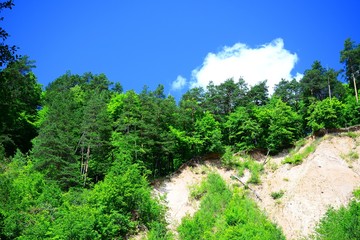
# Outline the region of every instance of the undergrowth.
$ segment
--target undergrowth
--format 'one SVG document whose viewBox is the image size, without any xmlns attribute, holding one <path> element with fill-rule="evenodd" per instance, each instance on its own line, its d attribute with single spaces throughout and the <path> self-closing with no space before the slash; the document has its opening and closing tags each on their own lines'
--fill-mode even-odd
<svg viewBox="0 0 360 240">
<path fill-rule="evenodd" d="M 305 141 L 306 140 L 301 141 L 299 145 L 299 142 L 295 147 L 290 153 L 283 161 L 282 163 L 286 164 L 287 163 L 295 165 L 298 165 L 302 163 L 304 159 L 306 159 L 309 155 L 315 151 L 318 144 L 320 143 L 321 139 L 319 138 L 314 141 L 306 147 L 300 151 L 301 147 L 304 145 Z"/>
<path fill-rule="evenodd" d="M 281 198 L 284 194 L 285 192 L 282 190 L 281 190 L 277 192 L 273 192 L 272 191 L 271 196 L 274 200 Z"/>
<path fill-rule="evenodd" d="M 315 233 L 312 237 L 312 239 L 325 239 L 329 240 L 350 239 L 360 239 L 360 191 L 358 190 L 354 192 L 354 199 L 350 202 L 348 206 L 342 206 L 338 209 L 330 208 L 328 210 L 324 216 L 320 221 L 318 225 L 315 230 Z"/>
<path fill-rule="evenodd" d="M 246 196 L 244 190 L 240 188 L 234 188 L 233 192 L 229 190 L 224 181 L 218 174 L 210 173 L 204 185 L 207 190 L 201 199 L 200 208 L 193 217 L 187 216 L 183 220 L 178 229 L 180 239 L 188 240 L 199 239 L 249 239 L 267 239 L 272 240 L 285 239 L 280 229 L 274 224 L 270 222 L 253 201 Z"/>
<path fill-rule="evenodd" d="M 260 163 L 256 161 L 249 156 L 248 155 L 238 156 L 234 156 L 234 154 L 230 147 L 226 147 L 225 149 L 225 153 L 223 155 L 221 159 L 222 164 L 226 167 L 230 168 L 234 168 L 238 170 L 238 174 L 243 177 L 245 169 L 247 169 L 250 171 L 251 175 L 250 180 L 249 178 L 248 183 L 259 184 L 260 182 L 260 175 L 264 168 L 263 164 Z"/>
<path fill-rule="evenodd" d="M 194 185 L 190 187 L 190 197 L 193 199 L 198 200 L 207 193 L 207 183 L 208 182 L 204 181 L 199 185 Z"/>
</svg>

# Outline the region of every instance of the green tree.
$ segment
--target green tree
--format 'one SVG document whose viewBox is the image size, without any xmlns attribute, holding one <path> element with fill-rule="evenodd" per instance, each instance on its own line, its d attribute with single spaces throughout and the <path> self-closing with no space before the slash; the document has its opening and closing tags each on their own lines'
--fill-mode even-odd
<svg viewBox="0 0 360 240">
<path fill-rule="evenodd" d="M 79 169 L 79 157 L 76 153 L 76 149 L 79 137 L 81 135 L 80 131 L 81 115 L 79 103 L 73 101 L 73 96 L 72 92 L 68 91 L 57 95 L 53 95 L 51 99 L 53 103 L 49 109 L 45 120 L 40 128 L 39 136 L 34 139 L 34 146 L 32 153 L 36 160 L 35 163 L 36 169 L 44 173 L 48 179 L 56 180 L 64 189 L 80 184 L 81 176 Z"/>
<path fill-rule="evenodd" d="M 353 93 L 353 89 L 350 89 L 349 84 L 344 84 L 347 92 L 346 97 L 343 102 L 344 104 L 344 111 L 342 114 L 345 118 L 346 123 L 345 124 L 346 127 L 355 125 L 360 124 L 360 105 L 356 102 L 356 98 L 354 94 Z"/>
<path fill-rule="evenodd" d="M 120 237 L 124 237 L 133 231 L 139 225 L 144 225 L 150 229 L 156 221 L 160 223 L 164 220 L 164 213 L 162 207 L 152 198 L 151 191 L 145 176 L 141 174 L 141 170 L 137 164 L 133 164 L 120 156 L 116 156 L 116 158 L 110 172 L 108 173 L 103 182 L 97 184 L 89 196 L 89 204 L 98 210 L 98 214 L 96 217 L 95 230 L 97 228 L 103 239 L 111 239 Z"/>
<path fill-rule="evenodd" d="M 268 136 L 266 137 L 266 141 L 267 147 L 272 153 L 276 153 L 282 150 L 282 149 L 290 147 L 301 135 L 301 120 L 299 115 L 289 106 L 287 104 L 276 98 L 272 98 L 268 106 L 269 110 L 270 118 L 270 122 Z"/>
<path fill-rule="evenodd" d="M 107 92 L 91 91 L 90 92 L 83 111 L 83 119 L 81 125 L 81 136 L 78 143 L 78 150 L 81 156 L 81 173 L 83 176 L 84 184 L 85 186 L 88 175 L 95 182 L 103 179 L 105 174 L 109 170 L 111 163 L 108 158 L 108 154 L 111 150 L 110 137 L 111 139 L 111 122 L 107 110 L 108 95 Z"/>
<path fill-rule="evenodd" d="M 228 79 L 224 82 L 218 85 L 214 85 L 211 81 L 207 87 L 207 91 L 205 94 L 204 108 L 212 113 L 218 121 L 223 122 L 225 121 L 225 116 L 229 114 L 235 110 L 239 106 L 245 106 L 248 102 L 248 87 L 245 81 L 241 78 L 236 82 L 232 79 Z"/>
<path fill-rule="evenodd" d="M 141 114 L 142 110 L 140 99 L 138 95 L 132 90 L 125 93 L 117 93 L 113 94 L 110 101 L 108 105 L 108 112 L 111 118 L 114 131 L 112 133 L 112 143 L 115 152 L 120 153 L 124 155 L 130 155 L 134 162 L 138 162 L 138 160 L 142 159 L 142 155 L 144 152 L 140 139 L 140 134 L 142 127 L 142 123 L 141 125 L 142 118 Z"/>
<path fill-rule="evenodd" d="M 258 106 L 261 106 L 266 105 L 269 100 L 268 91 L 267 80 L 260 82 L 251 87 L 247 94 L 248 101 Z"/>
<path fill-rule="evenodd" d="M 37 119 L 37 108 L 39 107 L 40 103 L 41 88 L 37 81 L 35 76 L 31 70 L 34 66 L 32 61 L 30 61 L 26 56 L 8 64 L 6 68 L 0 71 L 0 113 L 0 145 L 3 145 L 7 156 L 13 155 L 18 147 L 24 153 L 30 150 L 32 146 L 31 141 L 37 134 L 37 130 L 34 123 Z"/>
<path fill-rule="evenodd" d="M 46 181 L 43 175 L 35 170 L 31 158 L 22 154 L 17 152 L 12 161 L 4 172 L 0 174 L 0 193 L 2 197 L 0 199 L 0 233 L 1 239 L 14 239 L 20 237 L 27 239 L 37 239 L 46 237 L 49 230 L 57 208 L 61 205 L 61 192 L 57 185 L 52 182 Z"/>
<path fill-rule="evenodd" d="M 228 135 L 228 144 L 235 146 L 239 150 L 244 150 L 246 151 L 255 149 L 257 146 L 257 142 L 260 137 L 261 131 L 260 126 L 256 120 L 251 107 L 245 108 L 247 107 L 238 107 L 235 112 L 230 114 L 227 121 L 223 126 L 227 129 Z"/>
<path fill-rule="evenodd" d="M 174 126 L 177 108 L 176 103 L 173 97 L 165 97 L 163 85 L 159 85 L 155 91 L 150 91 L 145 87 L 141 94 L 137 95 L 134 91 L 129 91 L 124 94 L 114 94 L 108 108 L 113 120 L 115 130 L 112 137 L 112 145 L 115 147 L 114 152 L 121 152 L 124 154 L 129 155 L 134 162 L 140 163 L 153 172 L 153 176 L 157 176 L 166 174 L 174 169 L 174 139 L 170 131 L 169 126 Z"/>
<path fill-rule="evenodd" d="M 210 112 L 206 112 L 204 116 L 200 119 L 196 121 L 195 126 L 196 131 L 194 136 L 202 142 L 201 151 L 201 153 L 213 152 L 217 152 L 222 151 L 222 141 L 221 143 L 222 136 L 220 126 L 220 122 L 216 121 L 212 114 Z"/>
<path fill-rule="evenodd" d="M 37 169 L 45 173 L 48 178 L 58 181 L 63 189 L 79 185 L 81 180 L 85 183 L 88 176 L 95 182 L 102 179 L 109 168 L 111 163 L 107 156 L 111 149 L 110 139 L 111 135 L 111 126 L 109 117 L 107 111 L 107 104 L 110 99 L 109 82 L 104 74 L 94 75 L 90 73 L 86 73 L 81 76 L 72 74 L 69 72 L 54 81 L 47 87 L 44 102 L 44 108 L 47 109 L 40 126 L 39 136 L 34 141 L 34 145 L 33 154 L 36 159 L 36 165 Z"/>
<path fill-rule="evenodd" d="M 6 41 L 9 36 L 9 35 L 1 26 L 0 28 L 0 68 L 5 66 L 8 62 L 11 62 L 15 60 L 19 56 L 15 55 L 16 53 L 17 47 L 6 44 Z M 0 2 L 0 12 L 1 12 L 5 9 L 11 9 L 14 5 L 13 1 L 11 0 L 7 0 L 9 1 L 4 1 Z M 0 22 L 4 20 L 4 17 L 0 17 Z"/>
<path fill-rule="evenodd" d="M 357 91 L 359 89 L 360 63 L 360 45 L 356 43 L 349 38 L 345 40 L 344 44 L 344 48 L 340 53 L 340 62 L 344 64 L 344 67 L 345 77 L 351 89 L 354 89 L 355 86 Z"/>
<path fill-rule="evenodd" d="M 177 122 L 179 126 L 178 127 L 183 130 L 185 130 L 188 132 L 193 132 L 196 120 L 203 116 L 204 110 L 205 93 L 203 88 L 199 87 L 201 88 L 193 88 L 187 91 L 182 97 L 180 101 L 179 106 L 180 107 L 179 112 L 177 116 Z"/>
<path fill-rule="evenodd" d="M 328 97 L 336 97 L 340 99 L 344 96 L 345 92 L 341 82 L 338 81 L 337 77 L 339 73 L 333 69 L 325 69 L 319 61 L 314 61 L 311 69 L 305 71 L 303 77 L 300 81 L 301 91 L 303 99 L 308 106 L 311 101 L 310 98 L 314 98 L 318 100 L 322 100 Z"/>
<path fill-rule="evenodd" d="M 343 114 L 345 106 L 342 102 L 335 98 L 329 99 L 331 98 L 327 98 L 323 100 L 316 102 L 309 107 L 309 111 L 308 124 L 311 128 L 313 132 L 315 132 L 323 128 L 328 129 L 343 127 L 345 123 L 345 117 Z"/>
<path fill-rule="evenodd" d="M 295 78 L 290 81 L 284 79 L 280 79 L 282 80 L 277 84 L 275 86 L 274 92 L 274 96 L 278 97 L 284 102 L 296 110 L 297 110 L 299 106 L 298 107 L 301 95 L 300 97 L 300 84 Z"/>
</svg>

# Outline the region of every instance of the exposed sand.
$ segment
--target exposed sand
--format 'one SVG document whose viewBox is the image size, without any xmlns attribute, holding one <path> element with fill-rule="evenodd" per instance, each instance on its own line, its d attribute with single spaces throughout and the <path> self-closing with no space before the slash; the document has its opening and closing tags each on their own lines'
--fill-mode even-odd
<svg viewBox="0 0 360 240">
<path fill-rule="evenodd" d="M 228 182 L 232 181 L 230 177 L 235 171 L 219 167 L 219 160 L 210 160 L 184 167 L 181 171 L 177 173 L 165 180 L 159 185 L 155 187 L 155 191 L 166 197 L 165 198 L 165 203 L 168 208 L 167 216 L 166 217 L 169 224 L 169 229 L 176 233 L 176 229 L 181 222 L 181 219 L 188 214 L 191 216 L 199 209 L 199 201 L 190 198 L 190 187 L 201 183 L 206 177 L 209 172 L 215 172 L 222 176 Z"/>
<path fill-rule="evenodd" d="M 297 239 L 307 236 L 312 233 L 316 224 L 324 214 L 329 206 L 337 208 L 342 205 L 346 205 L 352 196 L 352 191 L 360 186 L 360 177 L 358 173 L 359 166 L 359 160 L 352 162 L 352 169 L 347 162 L 341 159 L 351 151 L 360 153 L 360 149 L 357 145 L 356 141 L 348 137 L 331 137 L 327 136 L 326 139 L 322 140 L 314 152 L 300 165 L 296 166 L 284 165 L 281 164 L 283 157 L 273 158 L 269 164 L 279 164 L 278 170 L 272 171 L 268 168 L 262 176 L 262 184 L 254 187 L 261 197 L 263 201 L 258 201 L 258 205 L 267 213 L 270 218 L 282 228 L 287 239 Z M 271 193 L 281 191 L 286 192 L 282 198 L 275 200 L 271 197 Z"/>
</svg>

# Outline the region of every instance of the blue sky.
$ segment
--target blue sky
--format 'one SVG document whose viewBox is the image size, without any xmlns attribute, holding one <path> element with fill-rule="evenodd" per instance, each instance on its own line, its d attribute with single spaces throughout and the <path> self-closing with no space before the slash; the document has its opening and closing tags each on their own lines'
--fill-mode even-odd
<svg viewBox="0 0 360 240">
<path fill-rule="evenodd" d="M 19 53 L 25 55 L 36 61 L 37 68 L 34 70 L 39 82 L 45 86 L 69 70 L 73 73 L 81 74 L 89 71 L 95 74 L 105 73 L 111 81 L 121 83 L 125 90 L 133 89 L 139 93 L 145 84 L 154 90 L 158 84 L 164 84 L 166 92 L 178 97 L 192 86 L 204 86 L 209 80 L 219 83 L 232 75 L 236 79 L 243 76 L 250 85 L 267 78 L 272 86 L 281 77 L 300 77 L 304 70 L 310 68 L 314 60 L 320 60 L 323 66 L 340 69 L 339 54 L 343 47 L 344 40 L 349 37 L 360 43 L 360 18 L 358 11 L 360 3 L 356 0 L 330 1 L 290 0 L 219 0 L 175 1 L 156 0 L 152 1 L 138 0 L 110 0 L 106 1 L 82 0 L 45 1 L 15 0 L 15 7 L 2 13 L 5 17 L 2 24 L 11 36 L 7 41 L 20 47 Z"/>
</svg>

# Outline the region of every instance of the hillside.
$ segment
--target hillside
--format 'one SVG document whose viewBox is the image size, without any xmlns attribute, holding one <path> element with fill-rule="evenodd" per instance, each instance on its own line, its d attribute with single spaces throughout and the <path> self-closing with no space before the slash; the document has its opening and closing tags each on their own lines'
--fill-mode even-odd
<svg viewBox="0 0 360 240">
<path fill-rule="evenodd" d="M 248 195 L 254 198 L 260 208 L 268 215 L 271 220 L 279 225 L 288 239 L 297 239 L 307 236 L 312 233 L 316 224 L 330 206 L 337 208 L 348 203 L 352 196 L 352 191 L 360 186 L 360 162 L 358 158 L 360 151 L 360 138 L 355 134 L 344 134 L 340 135 L 327 135 L 320 140 L 308 139 L 305 145 L 297 151 L 301 152 L 312 143 L 317 145 L 315 150 L 299 165 L 281 164 L 287 154 L 283 153 L 269 159 L 266 164 L 261 179 L 261 184 L 251 186 L 262 200 L 256 199 L 252 194 Z M 210 171 L 216 172 L 224 178 L 230 186 L 239 182 L 230 178 L 231 174 L 236 174 L 236 170 L 230 170 L 220 167 L 218 159 L 210 159 L 196 163 L 192 163 L 184 167 L 179 171 L 155 186 L 155 192 L 165 195 L 165 202 L 168 207 L 167 220 L 171 223 L 169 227 L 173 232 L 186 214 L 192 215 L 199 207 L 198 201 L 190 200 L 190 186 L 198 185 Z M 271 194 L 277 192 L 285 192 L 281 198 L 273 199 Z M 245 171 L 243 178 L 244 183 L 249 177 L 249 172 Z"/>
</svg>

